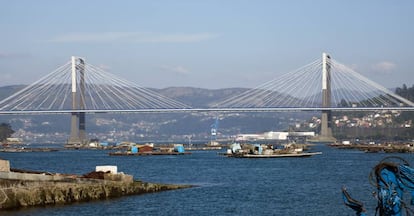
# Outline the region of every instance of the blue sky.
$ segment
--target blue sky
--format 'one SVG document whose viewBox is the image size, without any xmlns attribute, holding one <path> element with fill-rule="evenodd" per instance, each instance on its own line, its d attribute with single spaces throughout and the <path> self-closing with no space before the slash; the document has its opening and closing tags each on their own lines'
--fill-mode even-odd
<svg viewBox="0 0 414 216">
<path fill-rule="evenodd" d="M 253 87 L 307 64 L 320 57 L 322 52 L 327 52 L 336 60 L 347 65 L 385 87 L 398 87 L 405 83 L 410 86 L 414 84 L 413 68 L 414 64 L 414 1 L 406 0 L 395 1 L 387 0 L 356 0 L 338 1 L 332 0 L 294 1 L 246 1 L 218 0 L 160 1 L 156 0 L 146 1 L 73 0 L 69 1 L 26 0 L 6 1 L 2 0 L 0 10 L 0 86 L 32 83 L 68 61 L 72 55 L 82 56 L 91 64 L 100 66 L 109 72 L 134 82 L 142 86 L 160 88 L 175 86 L 188 86 L 214 89 L 229 87 Z"/>
</svg>

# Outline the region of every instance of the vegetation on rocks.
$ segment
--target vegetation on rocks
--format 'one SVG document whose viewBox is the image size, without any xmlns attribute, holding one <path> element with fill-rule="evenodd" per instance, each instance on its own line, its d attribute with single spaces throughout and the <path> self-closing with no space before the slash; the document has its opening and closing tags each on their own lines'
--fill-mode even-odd
<svg viewBox="0 0 414 216">
<path fill-rule="evenodd" d="M 138 181 L 129 182 L 100 180 L 94 179 L 89 179 L 81 180 L 77 179 L 72 181 L 33 181 L 11 180 L 0 180 L 0 209 L 12 209 L 31 206 L 41 206 L 57 204 L 67 204 L 77 202 L 82 202 L 96 200 L 100 200 L 129 195 L 133 195 L 158 192 L 169 190 L 172 190 L 191 187 L 187 185 L 177 185 L 150 183 Z"/>
</svg>

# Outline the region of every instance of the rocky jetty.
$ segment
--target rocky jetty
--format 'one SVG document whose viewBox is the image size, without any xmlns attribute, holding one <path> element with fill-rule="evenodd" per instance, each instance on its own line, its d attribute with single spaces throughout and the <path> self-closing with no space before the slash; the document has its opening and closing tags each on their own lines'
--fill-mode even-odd
<svg viewBox="0 0 414 216">
<path fill-rule="evenodd" d="M 81 202 L 106 199 L 130 195 L 134 195 L 186 188 L 192 187 L 188 185 L 178 185 L 151 183 L 133 180 L 132 176 L 121 173 L 114 173 L 113 170 L 105 171 L 94 171 L 83 176 L 55 174 L 36 172 L 28 172 L 10 169 L 10 171 L 4 170 L 0 171 L 0 209 L 13 209 L 31 206 L 41 206 L 59 204 L 67 204 L 77 202 Z"/>
</svg>

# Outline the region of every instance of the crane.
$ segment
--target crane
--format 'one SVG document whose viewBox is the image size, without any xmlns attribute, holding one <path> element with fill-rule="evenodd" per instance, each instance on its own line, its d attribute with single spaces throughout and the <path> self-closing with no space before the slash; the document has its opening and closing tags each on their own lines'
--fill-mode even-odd
<svg viewBox="0 0 414 216">
<path fill-rule="evenodd" d="M 210 126 L 211 128 L 211 141 L 215 141 L 216 139 L 217 134 L 219 125 L 219 119 L 220 118 L 216 117 L 215 122 Z"/>
</svg>

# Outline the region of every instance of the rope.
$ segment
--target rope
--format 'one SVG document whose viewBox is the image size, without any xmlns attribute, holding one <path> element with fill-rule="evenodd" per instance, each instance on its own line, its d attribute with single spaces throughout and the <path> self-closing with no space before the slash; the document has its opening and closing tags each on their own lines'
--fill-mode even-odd
<svg viewBox="0 0 414 216">
<path fill-rule="evenodd" d="M 400 157 L 396 156 L 389 156 L 380 161 L 370 172 L 369 179 L 370 183 L 378 189 L 388 190 L 389 197 L 397 194 L 395 190 L 397 190 L 396 187 L 401 188 L 402 193 L 407 188 L 413 190 L 414 188 L 414 179 L 413 170 L 409 170 L 409 163 L 404 159 Z M 381 174 L 382 169 L 386 169 L 390 171 L 396 175 L 397 185 L 389 185 L 389 182 L 385 181 Z M 405 208 L 406 215 L 413 215 L 410 213 L 414 213 L 413 208 L 412 210 L 400 196 L 401 210 Z M 380 205 L 381 201 L 378 193 L 377 195 L 378 205 L 376 209 L 376 213 L 379 211 L 385 211 L 390 210 L 384 206 Z M 380 187 L 380 181 L 384 185 Z M 399 162 L 391 161 L 393 160 L 397 160 Z"/>
</svg>

